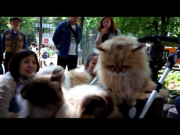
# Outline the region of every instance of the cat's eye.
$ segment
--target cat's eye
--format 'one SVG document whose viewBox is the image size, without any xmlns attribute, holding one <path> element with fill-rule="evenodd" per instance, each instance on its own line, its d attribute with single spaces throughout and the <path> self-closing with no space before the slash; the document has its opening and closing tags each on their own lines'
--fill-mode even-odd
<svg viewBox="0 0 180 135">
<path fill-rule="evenodd" d="M 126 68 L 130 67 L 127 65 L 123 65 L 122 68 L 126 69 Z"/>
</svg>

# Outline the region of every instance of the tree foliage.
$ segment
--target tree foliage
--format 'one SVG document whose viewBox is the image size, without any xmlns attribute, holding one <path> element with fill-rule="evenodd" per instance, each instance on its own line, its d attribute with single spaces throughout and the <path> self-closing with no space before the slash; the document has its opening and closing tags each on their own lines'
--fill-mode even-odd
<svg viewBox="0 0 180 135">
<path fill-rule="evenodd" d="M 136 37 L 141 37 L 149 35 L 160 35 L 174 37 L 180 37 L 180 17 L 113 17 L 115 23 L 117 27 L 121 32 L 122 35 L 126 35 L 131 34 Z M 28 41 L 28 45 L 32 42 L 36 42 L 35 39 L 35 32 L 38 32 L 38 29 L 36 29 L 34 24 L 35 22 L 39 22 L 39 17 L 20 17 L 21 21 L 21 25 L 20 30 L 24 32 L 26 34 Z M 97 29 L 97 26 L 98 28 L 101 17 L 84 17 L 83 28 L 83 35 L 86 35 L 86 32 L 87 28 L 92 29 Z M 43 23 L 46 23 L 53 24 L 56 28 L 60 22 L 68 20 L 69 17 L 43 17 Z M 1 36 L 3 32 L 10 27 L 9 21 L 10 17 L 0 17 L 0 32 Z"/>
<path fill-rule="evenodd" d="M 27 39 L 27 43 L 28 47 L 32 42 L 37 42 L 35 36 L 35 26 L 34 25 L 37 19 L 38 18 L 30 17 L 20 17 L 21 23 L 20 30 L 26 34 Z"/>
<path fill-rule="evenodd" d="M 180 17 L 113 17 L 113 19 L 116 25 L 117 29 L 119 29 L 120 30 L 122 35 L 126 35 L 130 34 L 138 38 L 141 37 L 143 37 L 149 35 L 154 35 L 176 37 L 180 37 Z M 87 27 L 88 28 L 97 28 L 99 24 L 101 17 L 85 17 L 84 23 L 84 27 L 83 32 L 85 35 Z"/>
<path fill-rule="evenodd" d="M 137 37 L 140 37 L 148 35 L 162 35 L 166 36 L 179 37 L 180 35 L 180 27 L 179 29 L 180 21 L 180 17 L 113 17 L 113 19 L 117 27 L 121 32 L 124 35 L 131 33 L 133 35 Z M 85 29 L 86 27 L 91 28 L 97 28 L 99 24 L 101 17 L 85 17 L 84 23 Z"/>
</svg>

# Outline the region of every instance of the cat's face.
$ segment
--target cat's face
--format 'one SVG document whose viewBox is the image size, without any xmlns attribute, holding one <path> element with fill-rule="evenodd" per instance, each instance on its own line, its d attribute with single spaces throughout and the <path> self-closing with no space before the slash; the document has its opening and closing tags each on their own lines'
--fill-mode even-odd
<svg viewBox="0 0 180 135">
<path fill-rule="evenodd" d="M 121 37 L 117 37 L 112 40 L 107 41 L 99 46 L 97 46 L 97 49 L 101 51 L 100 55 L 99 56 L 99 62 L 101 65 L 102 70 L 106 70 L 108 72 L 113 74 L 117 76 L 127 74 L 132 71 L 137 70 L 144 68 L 145 65 L 147 61 L 147 58 L 145 54 L 142 50 L 142 49 L 144 46 L 144 44 L 141 44 L 130 38 Z"/>
<path fill-rule="evenodd" d="M 51 75 L 46 75 L 36 76 L 30 80 L 29 80 L 23 84 L 25 85 L 21 88 L 20 93 L 22 97 L 23 98 L 29 101 L 32 105 L 42 107 L 48 106 L 48 105 L 60 103 L 60 105 L 63 101 L 63 96 L 60 83 L 62 77 L 62 73 L 60 72 L 56 72 Z"/>
</svg>

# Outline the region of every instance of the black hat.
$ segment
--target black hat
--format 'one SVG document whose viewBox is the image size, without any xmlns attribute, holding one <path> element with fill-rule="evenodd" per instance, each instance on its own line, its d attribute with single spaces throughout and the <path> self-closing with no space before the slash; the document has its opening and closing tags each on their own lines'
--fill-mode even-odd
<svg viewBox="0 0 180 135">
<path fill-rule="evenodd" d="M 10 22 L 13 20 L 18 20 L 20 23 L 20 19 L 15 17 L 16 18 L 12 18 L 11 17 Z"/>
</svg>

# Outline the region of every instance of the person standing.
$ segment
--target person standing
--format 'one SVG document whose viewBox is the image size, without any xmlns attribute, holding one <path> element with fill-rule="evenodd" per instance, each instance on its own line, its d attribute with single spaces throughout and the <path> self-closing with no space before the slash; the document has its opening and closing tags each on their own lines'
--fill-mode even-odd
<svg viewBox="0 0 180 135">
<path fill-rule="evenodd" d="M 83 53 L 81 48 L 79 48 L 78 53 L 78 65 L 81 66 L 82 64 L 83 57 Z"/>
<path fill-rule="evenodd" d="M 22 49 L 26 49 L 27 47 L 27 42 L 25 34 L 23 32 L 19 31 L 20 23 L 20 19 L 18 18 L 12 18 L 11 17 L 10 22 L 12 28 L 8 30 L 7 30 L 3 33 L 2 42 L 2 53 L 6 52 L 5 54 L 5 58 L 4 62 L 5 72 L 9 71 L 8 70 L 8 64 L 12 56 L 18 51 Z"/>
<path fill-rule="evenodd" d="M 44 65 L 44 66 L 48 67 L 47 66 L 46 62 L 48 57 L 47 46 L 46 48 L 44 44 L 43 43 L 40 51 L 40 59 L 41 57 L 40 62 L 40 67 L 42 68 L 43 63 Z"/>
<path fill-rule="evenodd" d="M 52 39 L 55 45 L 58 50 L 58 56 L 57 65 L 59 65 L 63 67 L 65 70 L 66 66 L 68 66 L 68 70 L 71 70 L 76 68 L 77 67 L 78 53 L 78 45 L 80 42 L 82 35 L 82 31 L 79 25 L 77 25 L 78 17 L 70 17 L 67 21 L 61 22 L 57 27 L 55 31 Z"/>
<path fill-rule="evenodd" d="M 98 32 L 99 32 L 97 36 L 97 38 L 95 42 L 96 46 L 99 45 L 105 41 L 109 39 L 111 39 L 116 36 L 120 35 L 120 31 L 116 29 L 116 27 L 112 17 L 103 17 L 100 22 L 98 28 Z"/>
</svg>

